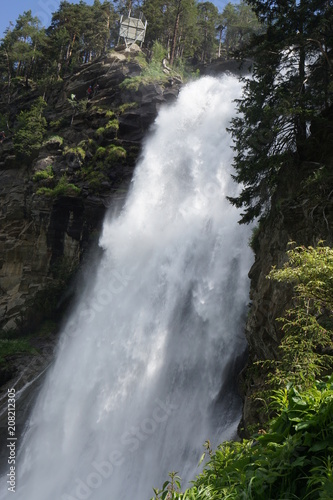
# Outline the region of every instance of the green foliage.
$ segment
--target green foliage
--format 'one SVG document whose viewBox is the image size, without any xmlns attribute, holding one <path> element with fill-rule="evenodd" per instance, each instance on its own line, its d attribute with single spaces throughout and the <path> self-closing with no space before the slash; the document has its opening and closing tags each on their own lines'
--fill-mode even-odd
<svg viewBox="0 0 333 500">
<path fill-rule="evenodd" d="M 103 127 L 99 127 L 95 132 L 95 136 L 97 139 L 108 138 L 106 137 L 112 138 L 116 137 L 119 127 L 119 123 L 117 118 L 113 118 Z"/>
<path fill-rule="evenodd" d="M 84 175 L 85 175 L 85 181 L 94 192 L 99 192 L 100 189 L 103 182 L 105 182 L 108 180 L 105 174 L 99 170 L 89 169 L 89 171 L 86 171 Z"/>
<path fill-rule="evenodd" d="M 332 362 L 325 349 L 332 351 L 333 325 L 333 249 L 320 244 L 316 247 L 296 247 L 288 251 L 288 262 L 279 270 L 273 268 L 268 278 L 284 283 L 293 284 L 295 293 L 294 306 L 282 320 L 284 333 L 281 345 L 281 360 L 267 361 L 264 367 L 272 370 L 263 398 L 270 401 L 270 414 L 275 416 L 268 422 L 266 430 L 261 430 L 249 440 L 226 442 L 221 444 L 214 453 L 208 440 L 205 444 L 205 450 L 200 461 L 209 458 L 203 471 L 195 480 L 192 487 L 181 493 L 170 487 L 170 481 L 166 481 L 161 490 L 154 489 L 155 499 L 228 499 L 238 500 L 327 499 L 332 498 L 333 486 L 333 375 L 326 377 L 327 373 L 332 373 Z M 254 368 L 259 370 L 257 363 Z"/>
<path fill-rule="evenodd" d="M 137 91 L 142 83 L 144 85 L 151 83 L 158 82 L 162 83 L 167 81 L 170 76 L 175 73 L 170 74 L 166 74 L 163 70 L 162 61 L 165 56 L 166 58 L 166 51 L 161 44 L 157 41 L 155 41 L 152 48 L 150 61 L 143 66 L 143 69 L 141 74 L 135 77 L 127 78 L 120 84 L 120 88 L 125 89 L 133 90 Z"/>
<path fill-rule="evenodd" d="M 324 374 L 331 371 L 333 363 L 330 353 L 333 347 L 333 250 L 320 244 L 316 247 L 297 247 L 288 251 L 288 261 L 283 268 L 278 270 L 274 268 L 268 277 L 282 283 L 289 283 L 294 285 L 294 307 L 286 312 L 286 316 L 278 320 L 282 323 L 283 338 L 280 345 L 281 359 L 266 362 L 273 370 L 270 378 L 272 383 L 279 386 L 289 382 L 305 387 L 313 383 L 315 379 Z"/>
<path fill-rule="evenodd" d="M 259 22 L 255 14 L 249 5 L 242 1 L 239 4 L 235 4 L 228 2 L 219 16 L 217 30 L 219 34 L 220 41 L 219 54 L 228 58 L 232 55 L 236 55 L 238 51 L 248 44 L 253 34 L 258 34 L 266 30 Z"/>
<path fill-rule="evenodd" d="M 167 57 L 167 52 L 164 46 L 157 40 L 155 40 L 153 44 L 151 60 L 155 62 L 162 63 L 160 62 L 164 59 L 163 58 Z"/>
<path fill-rule="evenodd" d="M 326 55 L 332 51 L 333 41 L 329 27 L 333 17 L 333 9 L 326 3 L 318 3 L 312 0 L 286 3 L 267 2 L 263 0 L 248 0 L 261 21 L 266 33 L 253 36 L 250 50 L 243 54 L 254 60 L 253 69 L 253 78 L 244 80 L 244 95 L 238 102 L 239 115 L 232 120 L 231 131 L 235 141 L 235 180 L 243 185 L 239 197 L 229 198 L 235 206 L 244 208 L 241 221 L 246 223 L 269 210 L 272 196 L 277 186 L 282 166 L 291 177 L 302 167 L 302 161 L 308 153 L 309 143 L 309 123 L 319 117 L 324 119 L 324 113 L 332 99 L 331 82 L 333 77 L 331 56 Z"/>
<path fill-rule="evenodd" d="M 97 138 L 102 138 L 104 135 L 105 131 L 105 127 L 99 127 L 95 132 L 96 139 Z"/>
<path fill-rule="evenodd" d="M 23 338 L 20 328 L 5 330 L 0 330 L 0 368 L 6 368 L 8 363 L 8 357 L 13 356 L 20 354 L 31 353 L 36 353 L 35 349 L 32 347 L 28 338 Z"/>
<path fill-rule="evenodd" d="M 163 67 L 161 61 L 152 60 L 142 72 L 141 75 L 125 79 L 119 86 L 122 89 L 127 90 L 125 89 L 131 90 L 138 91 L 140 85 L 147 85 L 151 83 L 157 82 L 162 83 L 167 81 L 171 75 L 169 75 L 163 72 Z"/>
<path fill-rule="evenodd" d="M 274 395 L 274 403 L 278 416 L 271 421 L 267 432 L 262 431 L 249 440 L 226 442 L 217 447 L 216 453 L 212 452 L 209 441 L 205 443 L 205 454 L 210 458 L 202 473 L 193 482 L 193 486 L 181 494 L 173 489 L 168 497 L 169 480 L 164 484 L 162 491 L 154 490 L 155 498 L 169 498 L 182 500 L 197 499 L 261 500 L 304 499 L 315 500 L 332 498 L 333 484 L 332 464 L 333 442 L 333 377 L 323 382 L 317 382 L 305 391 L 300 392 L 293 387 L 276 391 Z"/>
<path fill-rule="evenodd" d="M 59 148 L 60 147 L 62 146 L 64 141 L 63 137 L 62 137 L 58 135 L 55 135 L 51 136 L 47 139 L 44 141 L 43 146 L 51 145 L 52 144 L 57 144 Z"/>
<path fill-rule="evenodd" d="M 50 27 L 44 29 L 41 22 L 37 17 L 33 17 L 30 9 L 19 16 L 14 29 L 8 28 L 0 44 L 0 72 L 2 81 L 6 81 L 8 85 L 8 103 L 11 97 L 11 87 L 13 77 L 22 77 L 28 84 L 28 79 L 32 79 L 40 85 L 43 92 L 58 79 L 72 71 L 77 64 L 89 61 L 104 54 L 114 42 L 116 18 L 115 12 L 112 2 L 105 0 L 101 2 L 97 0 L 91 6 L 82 0 L 78 5 L 65 1 L 60 3 L 58 10 L 53 13 Z"/>
<path fill-rule="evenodd" d="M 47 123 L 42 114 L 46 104 L 43 98 L 38 98 L 29 111 L 21 111 L 18 117 L 18 121 L 13 140 L 16 154 L 22 157 L 29 159 L 36 155 L 36 154 L 42 145 Z"/>
<path fill-rule="evenodd" d="M 30 343 L 27 339 L 6 339 L 0 338 L 0 367 L 6 365 L 7 363 L 6 357 L 19 354 L 20 353 L 31 353 L 35 352 Z"/>
<path fill-rule="evenodd" d="M 51 128 L 58 129 L 62 129 L 66 122 L 66 119 L 64 118 L 59 118 L 61 119 L 50 121 L 49 125 L 50 127 Z"/>
<path fill-rule="evenodd" d="M 177 472 L 173 471 L 173 472 L 168 473 L 170 480 L 165 481 L 163 485 L 161 490 L 154 488 L 153 489 L 155 496 L 152 500 L 167 500 L 175 497 L 176 493 L 180 491 L 181 487 L 181 482 L 180 484 L 181 479 Z"/>
<path fill-rule="evenodd" d="M 53 189 L 44 187 L 38 189 L 36 193 L 38 195 L 48 196 L 52 197 L 67 196 L 78 196 L 81 191 L 78 187 L 71 183 L 69 183 L 66 175 L 63 175 L 57 184 Z"/>
<path fill-rule="evenodd" d="M 112 130 L 116 132 L 118 131 L 119 127 L 119 123 L 117 119 L 118 118 L 113 118 L 115 119 L 110 120 L 107 124 L 105 128 L 107 130 Z"/>
<path fill-rule="evenodd" d="M 110 119 L 115 117 L 115 115 L 113 111 L 109 110 L 108 109 L 105 113 L 105 117 Z"/>
<path fill-rule="evenodd" d="M 125 78 L 123 82 L 119 85 L 120 88 L 124 90 L 131 90 L 138 91 L 140 84 L 143 83 L 143 79 L 141 75 L 139 76 L 137 76 L 129 78 Z"/>
<path fill-rule="evenodd" d="M 120 161 L 126 158 L 126 151 L 123 147 L 119 146 L 112 145 L 107 148 L 107 152 L 106 159 L 109 164 L 111 164 L 120 160 Z"/>
<path fill-rule="evenodd" d="M 249 241 L 249 245 L 254 252 L 255 254 L 259 249 L 259 239 L 260 229 L 260 225 L 256 225 L 252 230 L 252 233 Z"/>
<path fill-rule="evenodd" d="M 79 157 L 79 159 L 83 161 L 85 159 L 86 153 L 84 149 L 79 145 L 78 146 L 72 147 L 67 146 L 64 148 L 63 155 L 66 156 L 71 154 Z"/>
<path fill-rule="evenodd" d="M 106 155 L 106 148 L 104 147 L 98 147 L 95 154 L 95 159 L 104 159 Z"/>
<path fill-rule="evenodd" d="M 52 165 L 49 165 L 43 170 L 36 172 L 33 177 L 33 181 L 36 182 L 47 179 L 53 179 L 54 175 Z"/>
<path fill-rule="evenodd" d="M 104 166 L 113 164 L 117 162 L 121 161 L 126 158 L 126 150 L 122 147 L 113 144 L 107 147 L 98 147 L 94 156 L 94 162 L 98 162 L 98 160 L 102 160 Z"/>
</svg>

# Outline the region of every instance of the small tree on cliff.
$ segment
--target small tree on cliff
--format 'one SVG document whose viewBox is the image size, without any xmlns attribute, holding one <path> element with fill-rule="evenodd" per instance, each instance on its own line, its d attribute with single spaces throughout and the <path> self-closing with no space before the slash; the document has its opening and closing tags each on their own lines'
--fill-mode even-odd
<svg viewBox="0 0 333 500">
<path fill-rule="evenodd" d="M 43 113 L 46 103 L 43 98 L 39 97 L 29 111 L 21 111 L 18 117 L 16 129 L 13 140 L 16 154 L 21 157 L 29 160 L 33 158 L 41 147 L 45 133 L 47 123 Z"/>
<path fill-rule="evenodd" d="M 333 330 L 333 252 L 331 248 L 320 245 L 316 248 L 312 247 L 298 247 L 288 251 L 288 261 L 282 269 L 273 269 L 268 278 L 281 282 L 286 282 L 294 285 L 294 307 L 287 312 L 286 316 L 280 319 L 284 336 L 280 346 L 282 359 L 269 362 L 273 369 L 272 382 L 283 387 L 288 382 L 305 387 L 309 386 L 319 377 L 332 371 L 333 363 L 333 344 L 332 340 Z"/>
</svg>

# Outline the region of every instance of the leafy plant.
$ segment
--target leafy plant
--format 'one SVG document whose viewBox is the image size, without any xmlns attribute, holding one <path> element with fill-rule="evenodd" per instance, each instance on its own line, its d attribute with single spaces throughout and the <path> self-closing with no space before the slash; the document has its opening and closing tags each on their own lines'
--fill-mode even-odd
<svg viewBox="0 0 333 500">
<path fill-rule="evenodd" d="M 117 115 L 120 115 L 131 109 L 133 109 L 137 107 L 138 105 L 138 103 L 134 102 L 127 102 L 129 103 L 125 103 L 119 106 L 116 111 Z"/>
<path fill-rule="evenodd" d="M 69 183 L 66 175 L 63 175 L 60 179 L 58 183 L 53 189 L 49 188 L 43 187 L 37 190 L 37 195 L 41 195 L 53 197 L 64 196 L 78 196 L 81 191 L 78 187 L 71 183 Z"/>
<path fill-rule="evenodd" d="M 51 179 L 54 177 L 52 165 L 49 165 L 43 170 L 36 172 L 33 177 L 33 181 L 36 182 L 41 181 L 39 180 Z"/>
<path fill-rule="evenodd" d="M 80 146 L 72 147 L 67 146 L 64 148 L 63 155 L 65 156 L 69 154 L 72 154 L 79 157 L 81 159 L 79 160 L 84 160 L 86 155 L 86 153 L 84 149 L 79 145 Z"/>
<path fill-rule="evenodd" d="M 270 423 L 268 430 L 260 432 L 248 440 L 226 442 L 220 445 L 215 452 L 211 452 L 210 445 L 206 441 L 205 446 L 209 459 L 202 472 L 193 482 L 193 486 L 182 493 L 177 491 L 172 482 L 166 481 L 161 490 L 154 489 L 155 499 L 168 498 L 184 500 L 195 499 L 263 500 L 300 499 L 314 500 L 331 498 L 333 485 L 332 462 L 331 458 L 333 451 L 333 376 L 322 382 L 316 382 L 309 388 L 301 392 L 292 386 L 274 392 L 274 407 L 278 414 Z M 170 484 L 174 486 L 168 490 Z"/>
<path fill-rule="evenodd" d="M 43 146 L 45 146 L 51 144 L 56 144 L 60 147 L 62 146 L 64 141 L 63 137 L 62 137 L 58 135 L 54 135 L 48 138 L 44 141 Z"/>
<path fill-rule="evenodd" d="M 278 319 L 282 324 L 283 337 L 280 346 L 282 359 L 266 362 L 274 369 L 270 380 L 277 385 L 283 385 L 287 382 L 292 382 L 304 387 L 314 382 L 317 377 L 332 369 L 333 363 L 332 358 L 329 354 L 333 346 L 332 342 L 333 330 L 333 249 L 319 245 L 315 247 L 297 247 L 288 251 L 288 261 L 282 269 L 273 268 L 269 276 L 270 279 L 283 283 L 289 283 L 294 285 L 295 296 L 294 298 L 295 306 L 287 312 L 285 317 Z"/>
</svg>

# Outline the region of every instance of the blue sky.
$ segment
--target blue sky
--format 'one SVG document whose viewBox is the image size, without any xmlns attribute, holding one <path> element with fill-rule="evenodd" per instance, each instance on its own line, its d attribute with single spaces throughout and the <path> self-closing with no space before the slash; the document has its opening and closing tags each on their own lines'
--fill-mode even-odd
<svg viewBox="0 0 333 500">
<path fill-rule="evenodd" d="M 57 10 L 60 4 L 60 0 L 2 0 L 0 1 L 6 5 L 2 5 L 0 20 L 0 37 L 1 39 L 11 20 L 14 25 L 19 15 L 26 11 L 31 10 L 33 15 L 39 18 L 44 26 L 49 26 L 53 12 Z M 215 5 L 222 11 L 224 6 L 230 0 L 212 0 Z M 91 5 L 93 4 L 93 0 L 85 0 L 87 4 Z M 68 0 L 72 3 L 79 3 L 79 0 Z M 238 1 L 232 0 L 232 4 Z"/>
<path fill-rule="evenodd" d="M 26 11 L 31 10 L 33 15 L 39 18 L 44 26 L 49 26 L 53 12 L 57 11 L 61 0 L 1 0 L 6 6 L 2 6 L 0 20 L 0 37 L 1 39 L 11 20 L 14 25 L 19 15 Z M 87 4 L 91 5 L 93 4 L 93 0 L 85 0 Z M 70 0 L 70 3 L 79 3 L 79 0 Z"/>
</svg>

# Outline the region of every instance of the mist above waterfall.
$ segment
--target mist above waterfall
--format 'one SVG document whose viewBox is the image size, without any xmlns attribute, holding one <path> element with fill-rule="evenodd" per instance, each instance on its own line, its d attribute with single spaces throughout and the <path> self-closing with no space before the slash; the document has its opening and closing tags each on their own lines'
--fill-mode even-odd
<svg viewBox="0 0 333 500">
<path fill-rule="evenodd" d="M 124 208 L 116 218 L 106 216 L 100 242 L 104 251 L 96 273 L 63 330 L 56 359 L 37 401 L 21 445 L 17 467 L 17 492 L 15 498 L 19 500 L 134 500 L 150 500 L 153 486 L 160 486 L 171 470 L 177 470 L 184 483 L 194 477 L 205 440 L 210 439 L 213 445 L 235 436 L 241 408 L 234 386 L 234 361 L 244 350 L 243 321 L 248 295 L 248 273 L 252 257 L 248 246 L 249 228 L 237 225 L 240 213 L 226 201 L 226 195 L 233 196 L 237 188 L 231 180 L 232 160 L 231 138 L 225 130 L 234 112 L 234 99 L 240 96 L 242 86 L 234 76 L 226 75 L 218 79 L 207 76 L 184 87 L 176 103 L 161 110 L 145 143 Z M 1 484 L 0 499 L 10 498 L 4 479 Z"/>
</svg>

